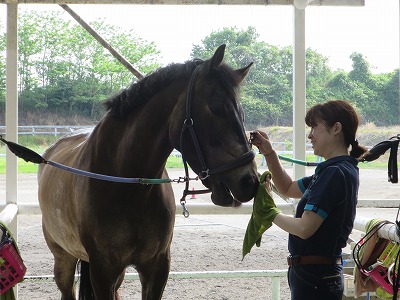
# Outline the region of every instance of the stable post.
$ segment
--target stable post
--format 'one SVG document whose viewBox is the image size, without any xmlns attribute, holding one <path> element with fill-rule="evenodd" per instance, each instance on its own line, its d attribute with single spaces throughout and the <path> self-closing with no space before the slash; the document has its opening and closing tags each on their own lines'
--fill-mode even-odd
<svg viewBox="0 0 400 300">
<path fill-rule="evenodd" d="M 5 119 L 6 127 L 6 136 L 8 140 L 16 142 L 18 141 L 18 106 L 17 83 L 17 72 L 18 68 L 17 64 L 18 52 L 18 27 L 17 23 L 18 7 L 17 3 L 9 3 L 7 6 L 7 36 L 6 43 L 7 47 L 6 56 L 6 115 Z M 17 165 L 17 157 L 7 148 L 6 157 L 6 204 L 17 204 L 17 178 L 18 174 Z M 11 223 L 9 228 L 17 238 L 17 220 L 16 219 Z"/>
<path fill-rule="evenodd" d="M 305 43 L 305 9 L 299 9 L 294 6 L 294 37 L 293 60 L 293 140 L 293 158 L 305 161 L 306 146 L 305 119 L 306 97 L 306 66 Z M 293 169 L 293 176 L 295 180 L 305 176 L 306 173 L 305 166 L 294 164 Z"/>
</svg>

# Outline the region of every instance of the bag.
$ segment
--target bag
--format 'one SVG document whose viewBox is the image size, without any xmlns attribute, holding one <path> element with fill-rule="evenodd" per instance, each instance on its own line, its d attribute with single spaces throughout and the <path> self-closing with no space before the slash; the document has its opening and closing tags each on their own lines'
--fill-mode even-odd
<svg viewBox="0 0 400 300">
<path fill-rule="evenodd" d="M 378 237 L 377 232 L 384 224 L 394 224 L 388 221 L 371 220 L 367 225 L 366 228 L 367 233 L 356 245 L 353 250 L 353 256 L 356 267 L 354 270 L 355 280 L 355 296 L 358 297 L 364 292 L 371 292 L 379 289 L 381 293 L 387 296 L 397 294 L 394 282 L 396 281 L 398 274 L 394 267 L 398 263 L 399 253 L 399 246 L 397 243 Z"/>
</svg>

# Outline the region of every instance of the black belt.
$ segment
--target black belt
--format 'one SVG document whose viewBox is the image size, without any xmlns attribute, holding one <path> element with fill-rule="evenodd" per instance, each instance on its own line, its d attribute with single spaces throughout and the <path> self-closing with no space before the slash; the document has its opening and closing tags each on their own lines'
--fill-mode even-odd
<svg viewBox="0 0 400 300">
<path fill-rule="evenodd" d="M 333 265 L 342 265 L 342 259 L 341 257 L 337 257 L 317 256 L 288 256 L 287 258 L 287 262 L 289 266 L 304 265 L 314 264 Z"/>
</svg>

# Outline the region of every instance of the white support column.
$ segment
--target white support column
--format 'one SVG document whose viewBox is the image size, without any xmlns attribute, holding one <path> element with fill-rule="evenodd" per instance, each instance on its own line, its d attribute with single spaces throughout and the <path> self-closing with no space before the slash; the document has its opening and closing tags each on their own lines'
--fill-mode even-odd
<svg viewBox="0 0 400 300">
<path fill-rule="evenodd" d="M 294 35 L 293 58 L 293 135 L 293 158 L 301 160 L 305 160 L 306 156 L 306 139 L 305 124 L 304 120 L 305 116 L 306 98 L 306 70 L 305 51 L 306 53 L 305 44 L 305 9 L 299 9 L 294 6 Z M 305 167 L 294 163 L 293 172 L 293 178 L 297 179 L 305 176 L 306 172 Z"/>
<path fill-rule="evenodd" d="M 6 114 L 5 118 L 6 130 L 6 138 L 11 141 L 17 142 L 18 136 L 18 111 L 17 78 L 17 70 L 18 48 L 17 39 L 18 41 L 17 22 L 18 4 L 14 3 L 9 3 L 7 6 L 7 16 L 6 65 Z M 7 149 L 6 158 L 6 204 L 17 204 L 17 157 Z M 17 221 L 15 217 L 9 228 L 15 237 L 17 237 Z"/>
<path fill-rule="evenodd" d="M 18 3 L 7 3 L 7 24 L 6 55 L 6 114 L 5 118 L 6 132 L 6 138 L 11 141 L 18 142 L 18 90 L 17 81 L 18 67 L 17 63 L 18 59 Z M 6 156 L 6 203 L 10 205 L 13 204 L 18 204 L 17 195 L 17 178 L 18 174 L 17 165 L 17 157 L 7 149 Z M 14 239 L 18 240 L 18 225 L 17 214 L 8 227 L 8 229 L 12 232 Z M 18 299 L 18 289 L 14 287 L 15 298 Z"/>
</svg>

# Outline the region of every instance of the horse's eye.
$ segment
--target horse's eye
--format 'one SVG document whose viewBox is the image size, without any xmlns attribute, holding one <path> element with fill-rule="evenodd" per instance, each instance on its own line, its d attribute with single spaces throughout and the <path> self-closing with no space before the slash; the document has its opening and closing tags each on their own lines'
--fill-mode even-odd
<svg viewBox="0 0 400 300">
<path fill-rule="evenodd" d="M 213 114 L 222 115 L 224 114 L 226 110 L 225 103 L 224 103 L 221 101 L 214 101 L 213 103 L 209 104 L 209 108 L 210 110 Z"/>
</svg>

